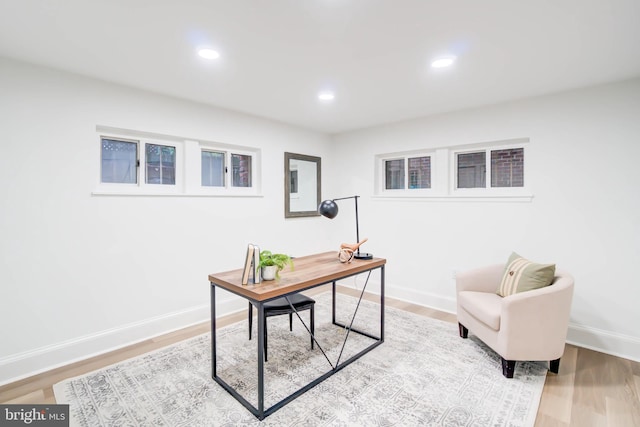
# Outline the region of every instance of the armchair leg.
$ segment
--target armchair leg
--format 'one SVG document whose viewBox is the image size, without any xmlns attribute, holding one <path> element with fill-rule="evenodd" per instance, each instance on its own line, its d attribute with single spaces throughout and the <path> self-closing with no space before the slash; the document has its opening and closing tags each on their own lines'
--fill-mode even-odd
<svg viewBox="0 0 640 427">
<path fill-rule="evenodd" d="M 560 358 L 556 359 L 549 362 L 549 370 L 554 373 L 557 374 L 559 373 Z"/>
<path fill-rule="evenodd" d="M 501 358 L 502 362 L 502 367 L 503 375 L 507 378 L 513 378 L 515 369 L 515 363 L 517 363 L 513 360 L 506 360 L 503 358 Z"/>
<path fill-rule="evenodd" d="M 465 339 L 468 338 L 468 329 L 460 323 L 458 323 L 460 337 Z"/>
</svg>

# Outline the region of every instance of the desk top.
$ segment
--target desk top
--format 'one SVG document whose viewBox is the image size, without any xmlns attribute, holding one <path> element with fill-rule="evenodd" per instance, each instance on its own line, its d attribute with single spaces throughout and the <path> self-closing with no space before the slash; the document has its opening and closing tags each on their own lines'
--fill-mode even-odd
<svg viewBox="0 0 640 427">
<path fill-rule="evenodd" d="M 386 259 L 380 258 L 375 258 L 368 260 L 359 260 L 355 259 L 350 263 L 341 263 L 338 258 L 338 251 L 334 251 L 294 258 L 294 271 L 287 267 L 280 272 L 280 279 L 253 284 L 241 285 L 242 269 L 213 274 L 209 275 L 209 281 L 217 286 L 255 301 L 262 301 L 287 294 L 311 288 L 317 285 L 326 283 L 386 265 Z"/>
</svg>

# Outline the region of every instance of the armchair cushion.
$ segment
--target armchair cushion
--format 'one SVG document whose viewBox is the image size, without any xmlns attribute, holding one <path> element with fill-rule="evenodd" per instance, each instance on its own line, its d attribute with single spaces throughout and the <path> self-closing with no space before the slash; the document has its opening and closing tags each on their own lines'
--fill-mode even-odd
<svg viewBox="0 0 640 427">
<path fill-rule="evenodd" d="M 502 307 L 502 298 L 493 293 L 470 291 L 462 291 L 458 293 L 458 304 L 474 317 L 495 331 L 499 331 Z"/>
<path fill-rule="evenodd" d="M 503 274 L 502 279 L 496 293 L 501 296 L 504 297 L 518 293 L 540 288 L 545 287 L 551 284 L 554 278 L 555 272 L 555 264 L 540 264 L 532 262 L 522 257 L 514 252 L 509 258 Z"/>
</svg>

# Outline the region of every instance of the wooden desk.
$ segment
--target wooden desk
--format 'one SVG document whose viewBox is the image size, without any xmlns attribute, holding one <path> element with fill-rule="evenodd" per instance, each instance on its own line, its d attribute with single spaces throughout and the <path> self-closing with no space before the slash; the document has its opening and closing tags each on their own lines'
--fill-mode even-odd
<svg viewBox="0 0 640 427">
<path fill-rule="evenodd" d="M 260 420 L 269 415 L 384 342 L 384 288 L 386 259 L 374 258 L 370 260 L 354 260 L 350 263 L 341 263 L 338 259 L 337 252 L 333 251 L 294 259 L 295 270 L 291 271 L 287 269 L 281 271 L 279 280 L 246 285 L 241 284 L 242 270 L 240 269 L 209 275 L 211 298 L 212 378 L 232 395 Z M 264 409 L 264 303 L 271 300 L 323 285 L 328 283 L 333 283 L 332 316 L 332 323 L 349 330 L 344 339 L 346 343 L 350 332 L 359 333 L 375 340 L 371 345 L 345 361 L 332 364 L 330 370 L 305 386 L 269 408 Z M 217 286 L 237 295 L 241 296 L 252 302 L 258 311 L 257 351 L 258 355 L 258 408 L 255 407 L 217 375 L 217 364 L 215 290 Z M 362 273 L 370 272 L 376 269 L 380 269 L 380 336 L 377 337 L 355 329 L 350 325 L 343 325 L 335 321 L 336 290 L 336 281 Z M 367 284 L 365 283 L 360 298 L 364 294 Z M 355 312 L 351 319 L 355 318 Z"/>
</svg>

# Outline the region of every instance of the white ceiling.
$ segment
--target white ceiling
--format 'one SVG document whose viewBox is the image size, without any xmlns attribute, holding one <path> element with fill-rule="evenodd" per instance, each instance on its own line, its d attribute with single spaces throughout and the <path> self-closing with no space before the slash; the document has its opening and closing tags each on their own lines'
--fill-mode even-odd
<svg viewBox="0 0 640 427">
<path fill-rule="evenodd" d="M 417 117 L 640 76 L 640 0 L 212 0 L 0 0 L 0 55 L 267 118 L 331 134 Z M 433 58 L 443 54 L 455 54 L 459 58 L 451 69 L 435 70 L 428 66 Z M 209 45 L 220 51 L 222 57 L 212 62 L 196 56 L 196 48 Z M 334 89 L 337 98 L 331 103 L 318 102 L 317 93 L 323 89 Z"/>
</svg>

